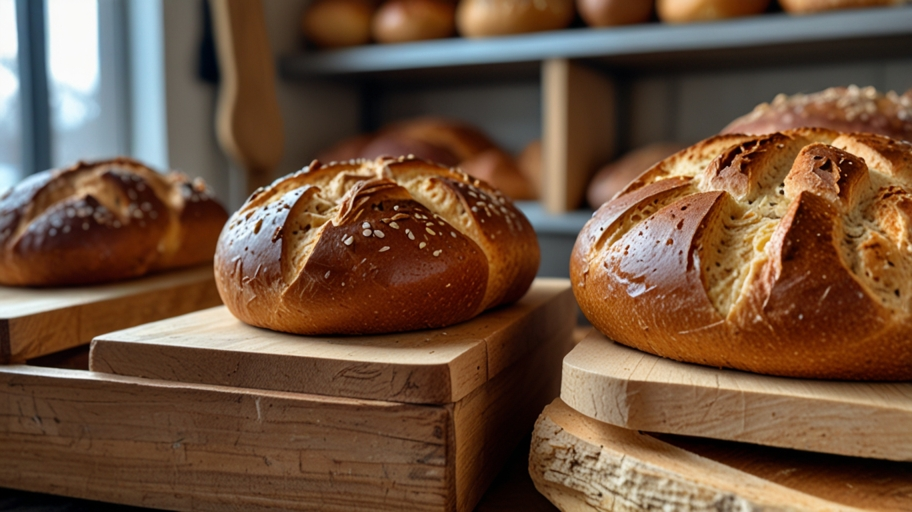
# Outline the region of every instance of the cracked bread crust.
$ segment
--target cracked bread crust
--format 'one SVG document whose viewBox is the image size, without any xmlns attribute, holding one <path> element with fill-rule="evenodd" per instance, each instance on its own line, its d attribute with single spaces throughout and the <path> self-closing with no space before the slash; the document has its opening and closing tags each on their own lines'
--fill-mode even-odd
<svg viewBox="0 0 912 512">
<path fill-rule="evenodd" d="M 201 180 L 191 181 L 181 173 L 161 174 L 134 160 L 118 158 L 90 163 L 80 162 L 68 168 L 45 171 L 28 177 L 0 197 L 0 284 L 23 286 L 53 286 L 94 284 L 137 277 L 153 271 L 185 266 L 211 261 L 218 236 L 228 215 Z"/>
<path fill-rule="evenodd" d="M 323 165 L 316 160 L 308 167 L 255 192 L 227 224 L 220 238 L 215 259 L 216 280 L 222 299 L 232 313 L 245 323 L 274 330 L 308 335 L 355 334 L 378 334 L 448 326 L 472 318 L 487 309 L 514 302 L 523 296 L 531 284 L 539 265 L 539 247 L 530 223 L 508 198 L 492 187 L 461 172 L 418 159 L 381 157 L 375 160 L 359 160 Z"/>
<path fill-rule="evenodd" d="M 715 136 L 678 153 L 653 167 L 595 213 L 578 238 L 571 259 L 571 279 L 579 305 L 593 325 L 615 341 L 661 356 L 689 362 L 783 376 L 836 379 L 912 380 L 912 144 L 873 134 L 845 134 L 822 129 L 805 128 L 759 136 L 732 134 Z"/>
</svg>

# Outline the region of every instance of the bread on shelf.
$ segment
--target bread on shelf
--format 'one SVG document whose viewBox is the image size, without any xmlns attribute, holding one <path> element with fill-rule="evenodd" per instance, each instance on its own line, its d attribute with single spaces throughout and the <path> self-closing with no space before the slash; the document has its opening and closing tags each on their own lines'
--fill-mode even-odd
<svg viewBox="0 0 912 512">
<path fill-rule="evenodd" d="M 464 37 L 484 37 L 554 30 L 565 28 L 573 21 L 576 12 L 574 0 L 461 0 L 457 8 L 456 21 L 458 32 Z"/>
<path fill-rule="evenodd" d="M 449 37 L 455 34 L 455 12 L 456 6 L 453 0 L 386 0 L 375 12 L 372 21 L 372 33 L 374 40 L 380 43 L 396 43 L 443 38 Z"/>
<path fill-rule="evenodd" d="M 306 7 L 301 20 L 301 29 L 306 39 L 317 46 L 323 48 L 335 48 L 361 45 L 369 43 L 371 39 L 371 22 L 377 2 L 373 0 L 315 0 Z"/>
<path fill-rule="evenodd" d="M 190 180 L 181 173 L 160 174 L 135 160 L 120 158 L 89 163 L 80 162 L 68 168 L 45 171 L 31 176 L 8 191 L 0 200 L 0 285 L 50 286 L 92 284 L 138 277 L 149 272 L 211 261 L 219 234 L 228 216 L 201 180 Z"/>
<path fill-rule="evenodd" d="M 661 21 L 669 23 L 684 23 L 713 21 L 759 14 L 764 12 L 770 4 L 770 0 L 656 0 L 656 12 Z"/>
<path fill-rule="evenodd" d="M 648 22 L 652 16 L 654 0 L 576 0 L 576 6 L 580 15 L 587 25 L 593 27 L 603 27 L 642 23 Z"/>
</svg>

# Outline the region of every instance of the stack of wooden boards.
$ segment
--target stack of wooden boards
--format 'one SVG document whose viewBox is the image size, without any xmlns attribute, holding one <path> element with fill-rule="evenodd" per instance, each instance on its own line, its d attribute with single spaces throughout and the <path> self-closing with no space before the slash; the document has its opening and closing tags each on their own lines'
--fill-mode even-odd
<svg viewBox="0 0 912 512">
<path fill-rule="evenodd" d="M 105 334 L 84 329 L 88 316 L 105 318 L 104 310 L 123 315 L 123 304 L 148 291 L 147 283 L 169 276 L 157 276 L 131 283 L 137 293 L 67 305 L 80 311 L 69 324 L 52 315 L 25 321 L 19 316 L 4 319 L 6 347 L 29 346 L 28 340 L 48 339 L 15 326 L 49 324 L 64 333 L 77 329 L 94 337 L 88 357 L 91 371 L 14 364 L 0 367 L 0 486 L 133 505 L 183 510 L 268 509 L 335 510 L 339 509 L 471 511 L 544 406 L 558 394 L 562 358 L 571 348 L 576 309 L 568 281 L 538 279 L 522 301 L 450 328 L 372 337 L 301 337 L 259 329 L 239 322 L 222 306 Z M 33 348 L 38 344 L 58 349 L 73 345 L 36 341 L 29 349 L 5 349 L 15 363 L 50 351 Z M 42 291 L 53 312 L 67 308 L 57 299 L 96 291 L 92 290 Z M 36 291 L 0 290 L 0 294 L 19 294 L 23 301 Z M 154 309 L 155 300 L 128 310 Z M 134 324 L 152 320 L 133 316 Z"/>
<path fill-rule="evenodd" d="M 912 510 L 912 383 L 876 383 L 817 381 L 772 377 L 674 362 L 619 345 L 593 330 L 564 360 L 561 397 L 545 408 L 534 429 L 529 466 L 535 486 L 562 510 Z"/>
</svg>

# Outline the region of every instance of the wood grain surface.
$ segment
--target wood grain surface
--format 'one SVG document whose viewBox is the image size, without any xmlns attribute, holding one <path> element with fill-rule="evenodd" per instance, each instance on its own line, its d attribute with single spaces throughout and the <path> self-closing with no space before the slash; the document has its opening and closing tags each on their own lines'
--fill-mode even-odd
<svg viewBox="0 0 912 512">
<path fill-rule="evenodd" d="M 564 360 L 561 396 L 565 403 L 579 412 L 598 420 L 635 430 L 696 436 L 843 455 L 902 461 L 912 461 L 912 383 L 848 382 L 821 381 L 773 377 L 682 363 L 654 356 L 615 343 L 593 330 Z"/>
<path fill-rule="evenodd" d="M 558 399 L 546 408 L 536 424 L 530 452 L 530 474 L 538 489 L 562 510 L 592 511 L 673 510 L 782 510 L 837 511 L 875 510 L 912 511 L 912 464 L 805 452 L 732 442 L 667 435 L 656 436 L 625 429 L 597 421 L 574 410 Z"/>
<path fill-rule="evenodd" d="M 575 303 L 567 279 L 537 279 L 526 296 L 514 305 L 490 311 L 470 321 L 446 328 L 378 336 L 307 337 L 275 332 L 242 324 L 222 307 L 100 336 L 92 343 L 91 370 L 109 373 L 178 381 L 415 403 L 445 404 L 459 401 L 536 347 L 573 328 Z"/>
<path fill-rule="evenodd" d="M 0 287 L 0 363 L 16 363 L 90 342 L 93 337 L 100 334 L 211 307 L 221 303 L 215 284 L 211 263 L 186 269 L 166 272 L 128 281 L 94 286 L 58 288 L 36 288 Z"/>
</svg>

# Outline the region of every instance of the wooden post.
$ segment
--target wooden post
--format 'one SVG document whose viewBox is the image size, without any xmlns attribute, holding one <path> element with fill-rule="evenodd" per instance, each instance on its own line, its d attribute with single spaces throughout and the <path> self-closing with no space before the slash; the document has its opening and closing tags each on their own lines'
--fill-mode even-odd
<svg viewBox="0 0 912 512">
<path fill-rule="evenodd" d="M 280 161 L 283 151 L 283 127 L 276 94 L 274 62 L 267 35 L 261 0 L 213 0 L 211 5 L 221 81 L 216 116 L 216 129 L 219 142 L 226 153 L 245 169 L 248 193 L 271 182 L 273 171 Z"/>
<path fill-rule="evenodd" d="M 543 130 L 543 187 L 542 200 L 545 207 L 550 213 L 560 213 L 577 209 L 582 205 L 589 179 L 600 165 L 607 163 L 614 153 L 616 116 L 614 84 L 608 77 L 565 59 L 548 59 L 542 63 Z"/>
</svg>

